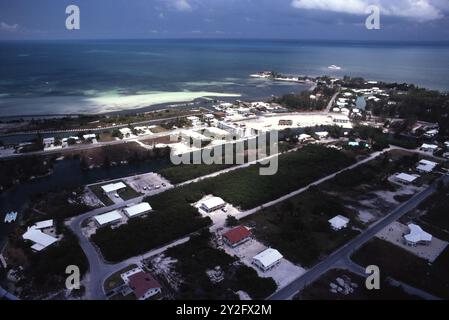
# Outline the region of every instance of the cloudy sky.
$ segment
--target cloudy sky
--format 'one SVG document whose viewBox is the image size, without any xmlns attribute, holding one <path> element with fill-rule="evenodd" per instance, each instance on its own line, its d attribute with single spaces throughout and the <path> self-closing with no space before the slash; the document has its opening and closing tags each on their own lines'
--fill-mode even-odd
<svg viewBox="0 0 449 320">
<path fill-rule="evenodd" d="M 0 5 L 0 39 L 57 39 L 94 38 L 243 38 L 369 40 L 449 41 L 449 0 L 37 0 L 1 0 Z M 65 8 L 71 4 L 79 5 L 81 13 L 81 30 L 69 31 L 65 28 Z M 369 30 L 365 29 L 366 10 L 369 5 L 379 6 L 381 14 L 381 30 Z"/>
</svg>

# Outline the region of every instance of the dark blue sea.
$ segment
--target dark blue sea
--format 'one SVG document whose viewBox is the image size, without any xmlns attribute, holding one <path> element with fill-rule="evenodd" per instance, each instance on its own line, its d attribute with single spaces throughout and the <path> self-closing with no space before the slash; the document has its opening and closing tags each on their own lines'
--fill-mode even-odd
<svg viewBox="0 0 449 320">
<path fill-rule="evenodd" d="M 265 80 L 250 78 L 249 75 L 262 70 L 273 70 L 284 74 L 299 75 L 361 76 L 371 80 L 414 83 L 421 86 L 445 91 L 449 90 L 449 43 L 400 43 L 366 42 L 300 41 L 222 40 L 92 40 L 86 41 L 56 41 L 0 42 L 0 116 L 114 112 L 149 107 L 167 103 L 190 101 L 203 96 L 221 99 L 256 99 L 308 89 L 305 85 L 286 83 L 275 83 Z M 331 65 L 341 66 L 342 70 L 334 71 L 327 68 Z"/>
</svg>

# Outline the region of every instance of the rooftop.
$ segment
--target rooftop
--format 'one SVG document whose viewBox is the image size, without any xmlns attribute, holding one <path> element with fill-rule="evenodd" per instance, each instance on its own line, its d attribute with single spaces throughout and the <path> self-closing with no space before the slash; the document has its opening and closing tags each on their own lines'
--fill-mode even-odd
<svg viewBox="0 0 449 320">
<path fill-rule="evenodd" d="M 114 222 L 119 220 L 123 218 L 117 210 L 115 210 L 104 214 L 103 214 L 95 216 L 94 218 L 98 223 L 98 224 L 102 225 Z"/>
<path fill-rule="evenodd" d="M 161 286 L 157 280 L 150 274 L 142 271 L 134 274 L 129 277 L 129 285 L 138 299 L 143 298 L 149 290 L 161 288 Z"/>
<path fill-rule="evenodd" d="M 418 243 L 422 241 L 424 241 L 428 242 L 432 240 L 432 235 L 426 232 L 419 226 L 415 224 L 409 224 L 408 226 L 410 230 L 410 233 L 404 236 L 405 239 L 410 242 L 414 243 Z"/>
<path fill-rule="evenodd" d="M 227 239 L 230 244 L 235 244 L 251 236 L 251 231 L 244 226 L 239 226 L 223 234 L 223 237 Z"/>
<path fill-rule="evenodd" d="M 282 259 L 283 257 L 281 253 L 277 250 L 270 248 L 269 248 L 255 256 L 253 259 L 259 261 L 264 267 L 268 267 L 273 264 Z"/>
</svg>

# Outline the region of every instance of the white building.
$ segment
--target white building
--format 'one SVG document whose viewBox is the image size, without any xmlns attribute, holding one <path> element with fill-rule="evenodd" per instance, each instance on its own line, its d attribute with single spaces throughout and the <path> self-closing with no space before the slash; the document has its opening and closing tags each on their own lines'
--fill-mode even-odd
<svg viewBox="0 0 449 320">
<path fill-rule="evenodd" d="M 258 268 L 264 272 L 271 270 L 279 264 L 283 258 L 282 254 L 278 251 L 274 249 L 270 248 L 268 248 L 254 257 L 253 260 L 253 264 L 258 267 Z"/>
<path fill-rule="evenodd" d="M 83 135 L 83 139 L 85 140 L 89 140 L 96 139 L 96 134 L 85 134 L 87 135 Z"/>
<path fill-rule="evenodd" d="M 425 152 L 430 152 L 432 153 L 438 150 L 438 146 L 433 144 L 425 144 L 425 143 L 420 147 L 420 151 L 421 150 Z"/>
<path fill-rule="evenodd" d="M 394 179 L 398 181 L 399 182 L 406 184 L 410 184 L 416 181 L 420 176 L 418 175 L 412 175 L 405 173 L 399 173 L 394 176 Z"/>
<path fill-rule="evenodd" d="M 201 209 L 206 212 L 209 213 L 216 211 L 225 207 L 226 206 L 226 202 L 224 202 L 224 200 L 218 197 L 214 197 L 210 198 L 201 203 L 200 209 Z"/>
<path fill-rule="evenodd" d="M 348 226 L 350 219 L 341 215 L 338 215 L 333 218 L 327 221 L 329 222 L 332 229 L 336 231 L 346 228 Z"/>
<path fill-rule="evenodd" d="M 140 216 L 150 212 L 151 210 L 152 212 L 152 208 L 149 203 L 145 202 L 143 202 L 141 203 L 124 209 L 125 214 L 130 218 L 132 218 Z"/>
<path fill-rule="evenodd" d="M 405 235 L 404 234 L 405 243 L 411 246 L 416 246 L 421 244 L 428 245 L 431 243 L 432 239 L 432 235 L 426 232 L 419 226 L 415 224 L 409 224 L 408 226 L 410 233 Z"/>
<path fill-rule="evenodd" d="M 298 140 L 301 142 L 308 141 L 306 140 L 311 140 L 313 139 L 310 135 L 306 134 L 301 134 L 298 136 Z"/>
<path fill-rule="evenodd" d="M 31 247 L 33 250 L 39 252 L 50 246 L 58 241 L 58 239 L 54 237 L 44 233 L 40 230 L 36 229 L 35 229 L 34 225 L 33 227 L 28 228 L 27 232 L 26 232 L 22 235 L 22 239 L 31 241 L 34 243 Z"/>
<path fill-rule="evenodd" d="M 116 210 L 103 214 L 95 216 L 94 219 L 98 226 L 101 227 L 113 224 L 118 222 L 122 220 L 122 215 Z"/>
<path fill-rule="evenodd" d="M 119 131 L 125 139 L 126 138 L 127 138 L 131 136 L 132 135 L 132 131 L 131 129 L 126 127 L 127 128 L 120 128 Z"/>
<path fill-rule="evenodd" d="M 40 230 L 44 229 L 51 228 L 53 227 L 54 223 L 53 219 L 49 220 L 47 220 L 35 223 L 33 227 L 34 227 L 34 229 Z"/>
<path fill-rule="evenodd" d="M 329 134 L 328 132 L 324 131 L 322 132 L 318 132 L 314 133 L 321 139 L 325 139 L 328 138 Z"/>
<path fill-rule="evenodd" d="M 438 164 L 438 163 L 427 160 L 422 160 L 418 163 L 417 170 L 417 171 L 425 173 L 429 173 L 433 171 L 436 167 Z"/>
<path fill-rule="evenodd" d="M 107 193 L 115 192 L 121 189 L 126 188 L 126 185 L 122 182 L 117 182 L 119 183 L 114 183 L 106 185 L 105 185 L 101 187 L 104 192 Z"/>
<path fill-rule="evenodd" d="M 214 139 L 224 139 L 229 136 L 231 135 L 230 132 L 227 131 L 216 127 L 209 127 L 205 129 L 205 136 L 210 137 Z"/>
</svg>

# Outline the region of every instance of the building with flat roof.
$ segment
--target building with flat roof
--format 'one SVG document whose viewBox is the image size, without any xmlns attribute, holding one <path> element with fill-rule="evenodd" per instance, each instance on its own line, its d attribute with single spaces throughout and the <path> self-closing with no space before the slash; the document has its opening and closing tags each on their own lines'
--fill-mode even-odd
<svg viewBox="0 0 449 320">
<path fill-rule="evenodd" d="M 105 185 L 101 187 L 104 192 L 107 193 L 115 192 L 121 189 L 126 188 L 126 185 L 122 182 L 117 182 L 119 183 L 114 183 L 106 185 Z"/>
<path fill-rule="evenodd" d="M 32 250 L 39 252 L 43 250 L 52 245 L 58 241 L 58 239 L 42 232 L 43 231 L 36 229 L 34 226 L 29 228 L 28 229 L 22 236 L 23 239 L 26 240 L 32 241 L 34 244 L 31 246 Z"/>
<path fill-rule="evenodd" d="M 247 228 L 244 226 L 240 226 L 230 230 L 225 233 L 224 233 L 222 237 L 224 242 L 229 246 L 234 248 L 238 246 L 251 239 L 252 235 L 251 231 Z"/>
<path fill-rule="evenodd" d="M 426 160 L 421 160 L 418 164 L 417 168 L 416 168 L 418 172 L 428 173 L 432 172 L 436 167 L 439 164 L 437 163 L 432 161 Z"/>
<path fill-rule="evenodd" d="M 256 255 L 253 259 L 253 264 L 257 267 L 264 272 L 271 270 L 279 264 L 283 258 L 282 254 L 277 250 L 270 248 L 269 248 Z"/>
<path fill-rule="evenodd" d="M 348 226 L 350 219 L 341 215 L 338 215 L 329 220 L 327 221 L 329 222 L 332 229 L 336 231 L 346 228 Z"/>
<path fill-rule="evenodd" d="M 405 173 L 399 173 L 394 176 L 394 179 L 398 181 L 399 182 L 406 184 L 410 184 L 416 181 L 420 176 L 418 175 L 412 175 Z"/>
<path fill-rule="evenodd" d="M 201 204 L 200 208 L 208 213 L 210 213 L 216 211 L 225 207 L 226 206 L 226 202 L 224 202 L 224 200 L 218 197 L 213 197 L 206 200 Z"/>
<path fill-rule="evenodd" d="M 128 218 L 132 218 L 140 216 L 150 212 L 151 210 L 152 212 L 152 208 L 149 203 L 145 202 L 143 202 L 141 203 L 124 209 L 124 211 L 125 213 Z"/>
<path fill-rule="evenodd" d="M 419 226 L 415 224 L 409 224 L 408 226 L 409 230 L 408 234 L 404 235 L 404 239 L 406 243 L 407 244 L 411 246 L 416 246 L 421 244 L 424 245 L 428 245 L 431 243 L 432 239 L 432 235 L 426 232 Z"/>
<path fill-rule="evenodd" d="M 438 150 L 438 146 L 433 144 L 428 144 L 424 143 L 420 148 L 421 151 L 428 152 L 432 152 L 432 153 Z"/>
<path fill-rule="evenodd" d="M 113 224 L 118 222 L 121 221 L 122 217 L 122 215 L 116 210 L 103 214 L 95 216 L 94 219 L 98 226 L 101 227 Z"/>
<path fill-rule="evenodd" d="M 35 223 L 33 227 L 35 228 L 33 229 L 37 229 L 39 230 L 43 229 L 52 228 L 54 224 L 54 222 L 52 218 L 51 220 L 47 220 Z"/>
</svg>

